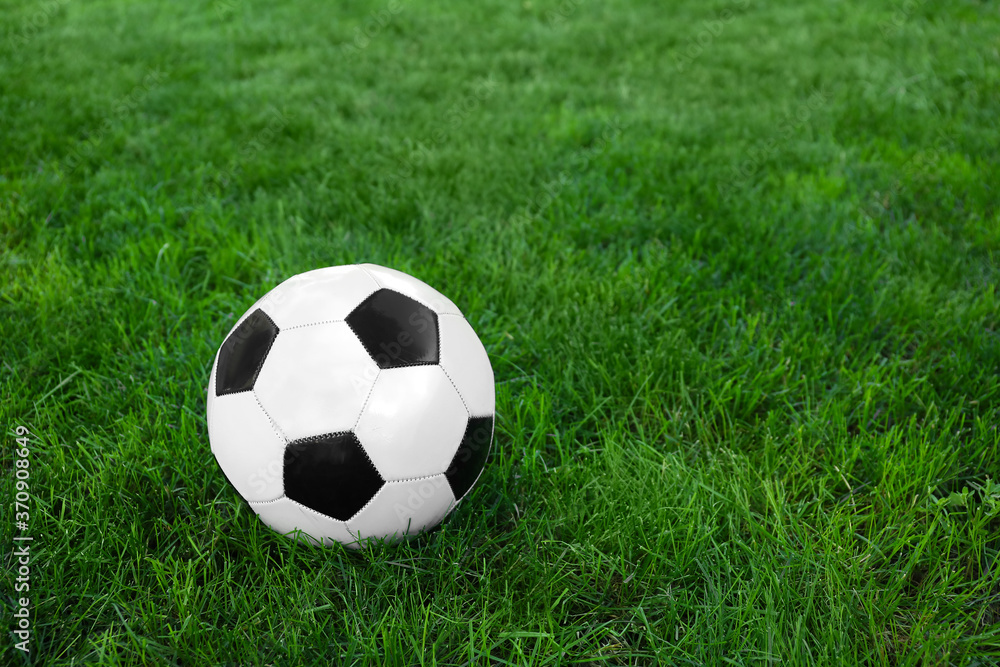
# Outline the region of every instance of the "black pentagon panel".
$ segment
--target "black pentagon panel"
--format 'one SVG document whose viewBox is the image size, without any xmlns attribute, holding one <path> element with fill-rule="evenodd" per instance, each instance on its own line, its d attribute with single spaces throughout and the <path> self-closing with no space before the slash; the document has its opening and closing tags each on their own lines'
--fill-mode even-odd
<svg viewBox="0 0 1000 667">
<path fill-rule="evenodd" d="M 380 289 L 372 294 L 354 309 L 345 320 L 381 369 L 416 365 L 437 364 L 439 359 L 439 346 L 437 316 L 430 308 L 398 292 L 387 289 Z"/>
<path fill-rule="evenodd" d="M 493 416 L 488 417 L 474 417 L 469 419 L 463 439 L 448 469 L 445 473 L 457 501 L 461 499 L 475 483 L 484 467 L 491 445 L 493 429 Z"/>
<path fill-rule="evenodd" d="M 216 396 L 247 391 L 252 389 L 266 356 L 279 332 L 278 326 L 261 310 L 257 309 L 240 324 L 225 341 L 220 350 L 216 378 Z"/>
<path fill-rule="evenodd" d="M 361 444 L 353 433 L 335 433 L 294 441 L 288 444 L 285 451 L 283 477 L 286 496 L 318 512 L 342 521 L 348 520 L 364 506 L 383 485 L 384 481 L 363 450 Z"/>
</svg>

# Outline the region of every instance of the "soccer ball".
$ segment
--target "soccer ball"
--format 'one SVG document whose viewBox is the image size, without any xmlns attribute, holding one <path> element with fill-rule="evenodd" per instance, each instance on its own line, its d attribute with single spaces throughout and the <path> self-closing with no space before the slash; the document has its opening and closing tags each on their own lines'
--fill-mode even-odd
<svg viewBox="0 0 1000 667">
<path fill-rule="evenodd" d="M 402 272 L 370 264 L 323 268 L 289 278 L 265 295 L 240 318 L 221 345 L 211 371 L 207 401 L 207 421 L 211 449 L 226 478 L 264 523 L 281 533 L 329 545 L 337 542 L 356 549 L 374 538 L 392 541 L 433 528 L 466 496 L 481 474 L 492 440 L 496 397 L 492 368 L 483 345 L 459 309 L 437 290 Z"/>
</svg>

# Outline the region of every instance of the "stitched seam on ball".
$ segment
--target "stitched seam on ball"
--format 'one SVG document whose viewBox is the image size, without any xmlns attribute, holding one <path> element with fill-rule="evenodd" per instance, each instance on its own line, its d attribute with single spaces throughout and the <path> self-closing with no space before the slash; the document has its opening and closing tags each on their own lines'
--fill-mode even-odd
<svg viewBox="0 0 1000 667">
<path fill-rule="evenodd" d="M 267 505 L 276 503 L 284 499 L 292 500 L 283 493 L 281 496 L 275 499 L 266 501 L 246 501 L 251 507 Z"/>
<path fill-rule="evenodd" d="M 379 289 L 383 288 L 383 286 L 378 280 L 364 265 L 359 264 L 355 266 L 357 266 L 375 283 L 376 289 L 371 293 L 373 293 Z M 367 295 L 371 297 L 371 294 Z M 365 297 L 366 299 L 369 297 Z"/>
<path fill-rule="evenodd" d="M 362 347 L 369 356 L 374 362 L 374 359 L 369 351 L 361 337 L 349 320 L 349 316 L 343 320 L 348 326 L 351 331 Z M 359 303 L 359 305 L 367 300 L 382 287 L 377 286 L 375 290 L 366 295 Z M 376 366 L 381 370 L 377 363 L 376 361 Z M 357 309 L 357 305 L 353 311 Z"/>
<path fill-rule="evenodd" d="M 253 383 L 256 384 L 259 374 L 268 355 L 281 330 L 273 320 L 263 309 L 258 307 L 259 312 L 267 319 L 276 330 L 274 337 L 272 337 L 267 347 L 258 364 L 253 377 Z"/>
<path fill-rule="evenodd" d="M 359 411 L 358 416 L 352 428 L 352 430 L 357 438 L 357 427 L 370 399 L 382 371 L 376 364 L 377 372 L 374 380 L 364 403 Z M 362 442 L 362 450 L 364 450 L 364 446 Z M 358 438 L 359 443 L 361 442 L 359 436 Z M 367 457 L 367 452 L 365 452 L 365 453 Z"/>
<path fill-rule="evenodd" d="M 322 517 L 340 521 L 345 524 L 366 508 L 375 498 L 384 486 L 388 483 L 383 476 L 369 455 L 360 439 L 354 431 L 340 431 L 327 434 L 312 436 L 295 440 L 294 443 L 316 441 L 330 436 L 341 435 L 352 435 L 357 441 L 361 451 L 383 483 L 379 488 L 365 504 L 347 520 L 343 521 L 315 511 L 291 498 L 287 498 L 292 502 Z"/>
<path fill-rule="evenodd" d="M 351 521 L 355 518 L 369 506 L 373 503 L 375 499 L 386 486 L 387 482 L 385 482 L 359 510 L 353 514 L 351 516 L 345 523 L 347 523 Z M 380 478 L 382 473 L 379 473 Z"/>
<path fill-rule="evenodd" d="M 329 437 L 343 435 L 353 435 L 352 431 L 338 431 L 336 432 L 331 432 L 297 439 L 288 442 L 289 445 L 306 442 L 318 441 Z"/>
<path fill-rule="evenodd" d="M 427 303 L 423 302 L 421 299 L 417 298 L 404 294 L 398 290 L 393 289 L 389 288 L 383 288 L 392 291 L 393 291 L 399 294 L 405 298 L 410 299 L 418 303 L 429 310 L 436 318 L 437 314 L 433 307 Z M 435 320 L 435 326 L 437 323 L 435 318 Z"/>
<path fill-rule="evenodd" d="M 437 319 L 439 315 L 432 307 L 397 290 L 381 286 L 361 300 L 362 303 L 371 297 L 374 293 L 383 289 L 394 292 L 405 298 L 413 300 L 428 310 L 434 318 L 434 322 L 436 331 L 436 362 L 408 362 L 395 364 L 390 368 L 398 368 L 431 365 L 439 365 L 441 356 L 440 352 L 441 344 L 440 327 Z M 348 318 L 343 319 L 367 352 L 368 350 L 360 335 L 355 329 Z M 373 280 L 377 280 L 369 273 Z M 367 272 L 363 267 L 359 267 L 361 268 Z M 370 352 L 368 356 L 372 356 Z"/>
<path fill-rule="evenodd" d="M 362 346 L 366 353 L 371 357 L 370 353 L 364 345 L 364 342 L 362 341 L 360 336 L 351 323 L 349 319 L 345 319 L 345 321 L 351 331 L 355 337 Z"/>
<path fill-rule="evenodd" d="M 440 364 L 441 358 L 441 329 L 439 316 L 432 308 L 431 311 L 434 317 L 434 323 L 436 331 L 436 355 L 437 363 Z"/>
<path fill-rule="evenodd" d="M 482 475 L 485 471 L 485 465 L 479 472 L 476 477 L 461 498 L 456 500 L 456 502 L 466 497 L 473 491 Z"/>
<path fill-rule="evenodd" d="M 281 432 L 276 422 L 264 408 L 254 389 L 250 390 L 254 397 L 257 404 L 268 420 L 271 426 L 273 431 L 278 437 L 281 442 L 282 448 L 288 445 L 288 438 Z"/>
<path fill-rule="evenodd" d="M 367 269 L 359 264 L 355 264 L 355 266 L 364 271 L 367 276 L 372 279 L 372 282 L 375 283 L 375 289 L 365 295 L 365 298 L 361 299 L 351 312 L 342 320 L 344 322 L 361 344 L 362 349 L 367 352 L 369 357 L 372 356 L 367 347 L 365 347 L 365 342 L 361 339 L 361 335 L 356 331 L 351 323 L 350 316 L 360 305 L 372 297 L 373 294 L 383 288 L 381 284 Z M 378 366 L 378 362 L 374 365 Z M 380 366 L 378 370 L 382 370 Z"/>
<path fill-rule="evenodd" d="M 322 324 L 337 323 L 345 322 L 347 318 L 343 318 L 337 319 L 326 320 L 286 327 L 285 331 L 315 326 Z"/>
<path fill-rule="evenodd" d="M 216 398 L 220 398 L 224 396 L 236 395 L 253 391 L 254 387 L 247 389 L 243 389 L 236 391 L 230 391 L 219 394 L 217 389 L 216 392 Z"/>
<path fill-rule="evenodd" d="M 382 371 L 383 370 L 376 365 L 378 372 L 367 397 L 359 413 L 356 421 L 352 430 L 363 454 L 375 470 L 377 475 L 383 480 L 383 484 L 362 507 L 357 510 L 345 523 L 350 521 L 372 504 L 374 500 L 385 486 L 386 482 L 385 478 L 368 453 L 363 442 L 357 433 L 357 427 L 374 390 Z"/>
<path fill-rule="evenodd" d="M 439 352 L 439 364 L 457 391 L 465 406 L 470 418 L 481 417 L 495 417 L 495 406 L 492 413 L 479 415 L 473 413 L 473 412 L 466 403 L 462 394 L 450 376 L 443 364 L 441 364 L 440 351 Z M 440 326 L 438 332 L 438 344 L 440 348 L 442 338 Z M 462 315 L 450 315 L 454 317 L 460 317 L 463 319 L 467 319 Z M 495 402 L 495 386 L 494 388 L 494 404 Z M 440 318 L 443 315 L 439 315 Z M 487 357 L 488 359 L 488 352 Z"/>
<path fill-rule="evenodd" d="M 471 411 L 468 406 L 461 392 L 443 365 L 441 369 L 455 390 L 463 404 L 464 407 L 467 413 L 467 416 L 471 418 Z"/>
<path fill-rule="evenodd" d="M 365 457 L 376 472 L 379 478 L 383 480 L 383 486 L 386 481 L 384 476 L 367 451 L 364 444 L 361 440 L 357 433 L 357 427 L 373 392 L 379 377 L 381 373 L 381 369 L 379 369 L 368 395 L 359 413 L 353 428 L 352 433 Z M 364 509 L 374 498 L 378 494 L 378 490 L 372 497 L 361 509 Z"/>
<path fill-rule="evenodd" d="M 391 288 L 387 287 L 383 287 L 380 289 L 393 292 L 405 298 L 413 301 L 417 303 L 425 308 L 429 311 L 436 317 L 437 313 L 432 306 L 422 301 L 421 299 L 410 296 L 396 289 Z"/>
<path fill-rule="evenodd" d="M 396 364 L 386 369 L 380 369 L 383 370 L 390 370 L 392 369 L 403 368 L 425 366 L 431 366 L 440 365 L 436 362 L 430 362 L 423 361 L 419 362 L 409 362 Z"/>
<path fill-rule="evenodd" d="M 294 441 L 288 442 L 286 446 L 299 443 L 308 442 L 319 441 L 329 437 L 336 436 L 349 435 L 355 439 L 363 454 L 384 484 L 386 481 L 372 459 L 371 459 L 357 435 L 353 429 L 349 431 L 342 431 L 334 432 L 301 438 Z"/>
<path fill-rule="evenodd" d="M 396 479 L 386 481 L 386 485 L 397 483 L 416 481 L 432 478 L 447 474 L 444 472 L 428 475 L 408 478 Z"/>
<path fill-rule="evenodd" d="M 318 518 L 336 521 L 346 525 L 346 521 L 321 513 L 291 498 L 288 498 L 289 501 L 302 509 Z"/>
<path fill-rule="evenodd" d="M 484 465 L 479 471 L 476 477 L 461 498 L 456 498 L 456 503 L 469 494 L 477 484 L 482 475 L 485 471 L 485 463 L 492 451 L 492 446 L 494 441 L 494 437 L 496 425 L 496 419 L 495 414 L 489 416 L 491 419 L 491 427 L 489 444 L 487 448 L 486 458 L 484 460 Z"/>
<path fill-rule="evenodd" d="M 390 288 L 379 282 L 377 278 L 362 265 L 357 265 L 363 270 L 376 282 L 380 289 L 385 289 L 394 292 L 419 303 L 436 315 L 437 314 L 433 307 L 419 299 L 404 294 L 398 290 Z M 418 280 L 415 277 L 414 280 Z"/>
<path fill-rule="evenodd" d="M 334 518 L 316 511 L 291 498 L 288 498 L 290 501 L 322 517 L 338 521 L 346 525 L 347 521 L 355 516 L 372 502 L 380 490 L 384 487 L 387 482 L 371 458 L 353 428 L 351 431 L 340 431 L 321 435 L 311 436 L 292 441 L 296 443 L 301 442 L 317 441 L 330 436 L 341 435 L 349 435 L 353 436 L 365 457 L 383 483 L 371 498 L 356 512 L 346 521 Z M 373 383 L 372 391 L 375 388 Z M 370 390 L 369 397 L 372 392 Z M 359 419 L 360 421 L 360 412 Z"/>
</svg>

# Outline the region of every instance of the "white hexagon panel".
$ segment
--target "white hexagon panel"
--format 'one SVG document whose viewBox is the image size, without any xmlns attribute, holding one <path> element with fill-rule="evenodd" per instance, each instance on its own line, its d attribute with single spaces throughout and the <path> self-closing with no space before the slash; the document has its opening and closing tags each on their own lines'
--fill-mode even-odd
<svg viewBox="0 0 1000 667">
<path fill-rule="evenodd" d="M 263 407 L 289 441 L 323 434 L 352 430 L 380 370 L 345 322 L 325 322 L 319 324 L 282 331 L 275 341 L 261 369 L 254 389 Z"/>
<path fill-rule="evenodd" d="M 266 501 L 281 497 L 284 492 L 282 481 L 285 442 L 258 403 L 252 392 L 243 392 L 228 397 L 223 401 L 218 401 L 214 407 L 209 429 L 212 452 L 220 462 L 225 461 L 224 471 L 229 481 L 246 501 Z"/>
<path fill-rule="evenodd" d="M 381 372 L 355 429 L 357 437 L 384 479 L 390 481 L 435 475 L 446 472 L 457 451 L 468 422 L 469 415 L 458 392 L 438 364 L 385 370 Z"/>
<path fill-rule="evenodd" d="M 379 287 L 375 280 L 364 270 L 356 265 L 330 267 L 311 271 L 293 277 L 280 284 L 262 299 L 264 309 L 281 330 L 324 322 L 343 321 L 356 306 Z"/>
<path fill-rule="evenodd" d="M 336 543 L 352 544 L 357 542 L 351 534 L 346 523 L 322 514 L 286 497 L 268 502 L 250 502 L 249 504 L 265 523 L 282 534 L 292 534 L 297 530 L 302 540 L 329 545 Z"/>
<path fill-rule="evenodd" d="M 291 277 L 259 300 L 238 321 L 222 343 L 209 376 L 207 412 L 210 446 L 227 479 L 267 525 L 282 533 L 296 535 L 318 543 L 357 547 L 372 539 L 393 540 L 433 528 L 466 496 L 481 474 L 492 443 L 494 416 L 493 373 L 485 349 L 454 303 L 422 281 L 392 269 L 369 264 L 325 268 Z"/>
<path fill-rule="evenodd" d="M 467 408 L 472 416 L 492 416 L 495 410 L 495 387 L 492 367 L 486 350 L 468 321 L 461 315 L 442 315 L 438 319 L 441 352 L 439 363 L 462 397 Z"/>
<path fill-rule="evenodd" d="M 359 539 L 382 536 L 396 538 L 414 535 L 438 524 L 454 506 L 455 499 L 445 474 L 439 474 L 428 477 L 389 482 L 384 485 L 369 503 L 360 512 L 347 522 L 347 529 Z"/>
</svg>

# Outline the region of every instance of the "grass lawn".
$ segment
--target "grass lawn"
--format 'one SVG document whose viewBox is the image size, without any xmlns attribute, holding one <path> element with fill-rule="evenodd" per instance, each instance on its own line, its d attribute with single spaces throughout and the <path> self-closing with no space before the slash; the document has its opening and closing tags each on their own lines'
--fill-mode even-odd
<svg viewBox="0 0 1000 667">
<path fill-rule="evenodd" d="M 0 540 L 3 551 L 3 665 L 567 665 L 986 665 L 1000 662 L 1000 435 L 1000 13 L 995 2 L 730 1 L 534 0 L 435 2 L 0 0 L 0 424 Z M 226 482 L 206 441 L 205 394 L 212 357 L 234 321 L 262 294 L 293 273 L 362 261 L 399 268 L 439 288 L 465 312 L 490 354 L 497 380 L 497 437 L 479 485 L 442 528 L 405 545 L 355 552 L 296 544 L 263 526 Z M 27 469 L 28 529 L 16 530 L 17 471 Z M 29 598 L 30 654 L 13 632 L 22 596 Z M 28 592 L 18 592 L 19 547 L 30 544 Z M 28 428 L 27 456 L 18 455 L 17 427 Z"/>
</svg>

